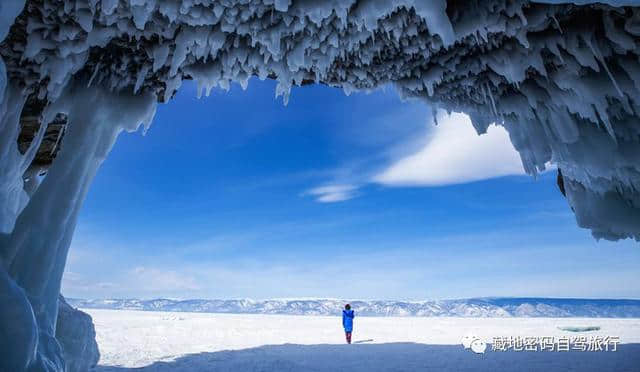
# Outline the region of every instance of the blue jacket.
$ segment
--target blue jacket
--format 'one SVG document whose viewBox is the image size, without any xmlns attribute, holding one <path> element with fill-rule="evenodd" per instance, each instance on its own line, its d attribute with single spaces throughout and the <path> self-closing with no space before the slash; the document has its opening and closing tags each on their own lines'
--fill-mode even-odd
<svg viewBox="0 0 640 372">
<path fill-rule="evenodd" d="M 345 332 L 352 332 L 353 328 L 353 320 L 355 315 L 353 310 L 343 310 L 342 317 L 342 322 Z"/>
</svg>

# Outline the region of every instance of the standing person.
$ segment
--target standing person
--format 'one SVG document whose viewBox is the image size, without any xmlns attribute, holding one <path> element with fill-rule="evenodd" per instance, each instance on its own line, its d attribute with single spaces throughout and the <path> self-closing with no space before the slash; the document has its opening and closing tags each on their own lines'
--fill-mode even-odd
<svg viewBox="0 0 640 372">
<path fill-rule="evenodd" d="M 348 344 L 351 344 L 351 339 L 353 328 L 353 320 L 355 315 L 353 310 L 351 308 L 350 304 L 346 304 L 342 314 L 342 321 L 343 327 L 345 331 L 346 340 Z"/>
</svg>

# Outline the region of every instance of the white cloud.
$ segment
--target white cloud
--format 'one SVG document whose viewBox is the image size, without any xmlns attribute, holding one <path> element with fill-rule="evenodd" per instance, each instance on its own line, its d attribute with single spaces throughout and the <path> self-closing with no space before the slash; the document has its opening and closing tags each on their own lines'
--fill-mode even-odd
<svg viewBox="0 0 640 372">
<path fill-rule="evenodd" d="M 468 116 L 460 113 L 454 113 L 450 115 L 441 112 L 438 116 L 438 124 L 433 131 L 431 140 L 418 152 L 400 159 L 373 177 L 373 182 L 391 186 L 435 186 L 464 183 L 508 175 L 519 175 L 524 173 L 520 157 L 511 144 L 508 134 L 503 127 L 494 125 L 490 126 L 485 134 L 478 136 L 474 129 Z"/>
<path fill-rule="evenodd" d="M 335 185 L 327 185 L 314 188 L 306 192 L 305 194 L 312 195 L 316 197 L 316 201 L 324 203 L 330 203 L 343 201 L 351 199 L 357 196 L 357 192 L 358 186 L 350 184 L 337 184 Z"/>
<path fill-rule="evenodd" d="M 637 276 L 635 268 L 624 263 L 637 261 L 637 250 L 618 248 L 620 254 L 610 255 L 601 260 L 592 260 L 605 248 L 613 249 L 615 242 L 571 242 L 557 241 L 567 234 L 564 228 L 541 240 L 538 231 L 524 231 L 518 226 L 508 226 L 493 231 L 434 236 L 397 241 L 393 248 L 375 249 L 361 245 L 338 251 L 322 252 L 323 247 L 299 243 L 297 249 L 317 252 L 310 256 L 280 254 L 270 257 L 234 257 L 219 260 L 200 258 L 196 261 L 179 259 L 168 262 L 154 262 L 156 257 L 146 259 L 146 265 L 120 270 L 114 267 L 108 282 L 99 281 L 92 276 L 93 268 L 86 266 L 82 287 L 67 288 L 66 296 L 80 298 L 174 298 L 179 299 L 202 298 L 297 298 L 428 299 L 478 297 L 486 296 L 623 297 L 637 298 L 640 294 L 638 288 L 615 285 Z M 545 257 L 551 264 L 541 267 L 536 257 Z M 558 284 L 550 287 L 543 279 L 555 277 Z M 620 267 L 613 274 L 601 268 L 613 266 Z M 570 262 L 564 259 L 568 252 L 576 258 Z M 77 275 L 67 272 L 68 280 Z M 603 282 L 602 275 L 608 275 L 609 280 Z M 554 241 L 549 244 L 539 244 L 540 241 Z M 438 247 L 447 249 L 425 249 L 425 247 Z"/>
</svg>

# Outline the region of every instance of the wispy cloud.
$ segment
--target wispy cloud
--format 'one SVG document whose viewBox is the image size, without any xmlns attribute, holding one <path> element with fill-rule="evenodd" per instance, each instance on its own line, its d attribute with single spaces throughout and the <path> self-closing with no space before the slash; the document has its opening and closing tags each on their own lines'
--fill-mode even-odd
<svg viewBox="0 0 640 372">
<path fill-rule="evenodd" d="M 541 236 L 536 228 L 524 231 L 514 225 L 494 231 L 437 236 L 398 241 L 395 248 L 380 250 L 365 246 L 354 246 L 339 252 L 323 252 L 324 247 L 304 244 L 298 248 L 315 252 L 311 255 L 240 256 L 221 259 L 203 258 L 196 260 L 173 259 L 167 260 L 148 253 L 138 258 L 136 252 L 118 265 L 112 265 L 108 277 L 95 277 L 96 268 L 104 263 L 88 263 L 65 273 L 64 293 L 72 297 L 99 298 L 103 297 L 174 298 L 227 298 L 323 297 L 379 299 L 414 299 L 475 297 L 479 296 L 638 297 L 638 288 L 615 285 L 634 277 L 634 268 L 626 263 L 637 261 L 638 254 L 631 243 L 624 247 L 608 242 L 571 243 L 557 240 L 565 231 L 559 232 L 552 238 Z M 602 257 L 602 249 L 615 249 L 615 254 Z M 145 261 L 143 266 L 126 265 L 130 261 Z M 549 286 L 545 278 L 553 277 L 557 285 Z M 546 265 L 540 266 L 538 257 L 545 257 Z M 118 261 L 120 257 L 112 257 L 109 262 Z M 605 275 L 609 280 L 600 280 Z"/>
<path fill-rule="evenodd" d="M 442 111 L 438 113 L 438 126 L 417 116 L 412 119 L 420 124 L 422 130 L 416 129 L 413 136 L 402 136 L 403 140 L 385 144 L 381 147 L 371 149 L 366 158 L 355 161 L 335 171 L 332 182 L 311 189 L 302 194 L 315 196 L 318 202 L 328 203 L 347 201 L 360 195 L 358 190 L 365 185 L 372 184 L 394 187 L 427 187 L 466 183 L 504 176 L 525 174 L 519 155 L 512 145 L 508 134 L 502 126 L 491 125 L 485 134 L 477 135 L 468 115 L 460 113 L 448 114 Z"/>
<path fill-rule="evenodd" d="M 480 135 L 476 133 L 468 116 L 460 113 L 448 114 L 439 112 L 438 123 L 433 132 L 431 140 L 421 149 L 415 153 L 398 160 L 373 177 L 373 181 L 384 185 L 395 186 L 437 186 L 464 183 L 510 175 L 522 175 L 524 172 L 520 158 L 511 143 L 507 132 L 503 127 L 493 125 L 488 128 L 487 133 Z"/>
<path fill-rule="evenodd" d="M 335 184 L 333 185 L 328 185 L 317 187 L 309 190 L 304 194 L 314 196 L 318 202 L 325 203 L 331 203 L 345 201 L 353 198 L 357 196 L 357 192 L 358 186 L 351 184 Z"/>
</svg>

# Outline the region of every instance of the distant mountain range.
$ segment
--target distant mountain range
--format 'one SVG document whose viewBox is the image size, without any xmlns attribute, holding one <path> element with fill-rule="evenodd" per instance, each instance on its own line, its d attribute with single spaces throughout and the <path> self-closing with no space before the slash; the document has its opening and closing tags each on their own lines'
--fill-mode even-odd
<svg viewBox="0 0 640 372">
<path fill-rule="evenodd" d="M 350 301 L 359 316 L 396 316 L 439 317 L 443 316 L 460 317 L 567 317 L 640 318 L 640 300 L 578 299 L 546 298 L 476 298 L 470 299 L 422 301 L 418 302 L 386 301 Z M 107 299 L 91 300 L 67 298 L 68 303 L 75 307 L 89 309 L 106 309 L 214 313 L 271 314 L 304 315 L 334 315 L 339 314 L 346 301 L 331 299 L 271 300 L 205 300 L 201 299 L 185 300 L 158 299 L 150 300 L 128 299 Z"/>
</svg>

